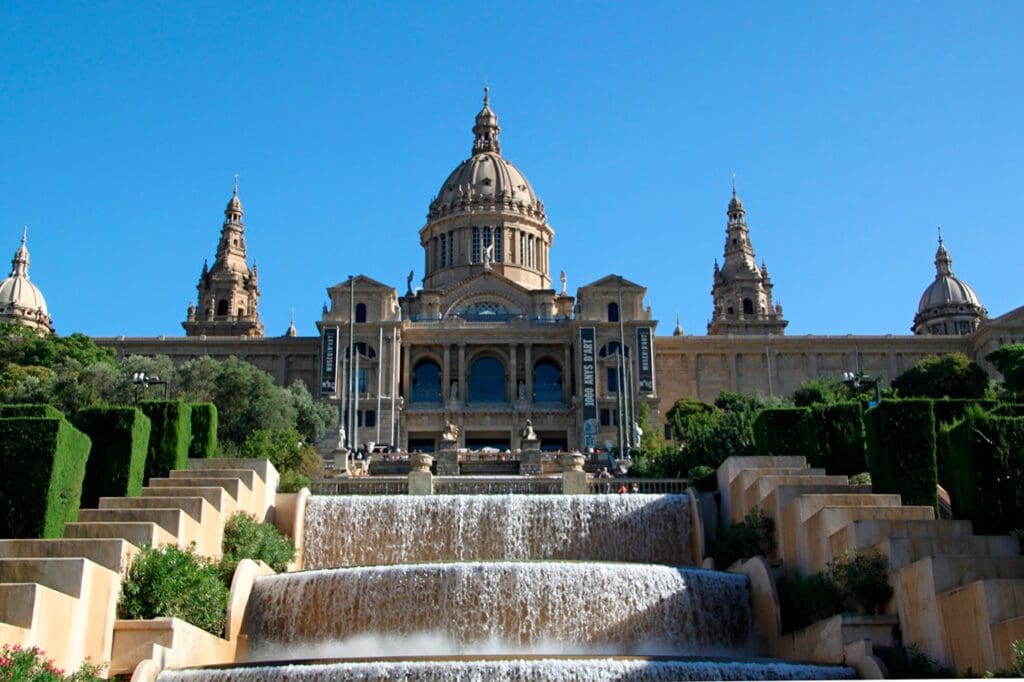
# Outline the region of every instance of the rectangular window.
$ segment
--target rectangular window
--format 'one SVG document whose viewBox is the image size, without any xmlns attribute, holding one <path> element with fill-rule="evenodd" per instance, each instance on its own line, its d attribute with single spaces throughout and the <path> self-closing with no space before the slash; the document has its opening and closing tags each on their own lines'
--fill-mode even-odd
<svg viewBox="0 0 1024 682">
<path fill-rule="evenodd" d="M 376 417 L 375 410 L 360 410 L 357 414 L 358 427 L 376 427 Z"/>
<path fill-rule="evenodd" d="M 480 241 L 480 231 L 478 227 L 472 227 L 471 261 L 473 263 L 479 263 L 480 261 L 481 250 Z"/>
<path fill-rule="evenodd" d="M 483 249 L 485 250 L 492 245 L 492 231 L 490 227 L 485 226 L 483 229 Z"/>
<path fill-rule="evenodd" d="M 448 262 L 450 266 L 455 266 L 455 238 L 454 231 L 450 231 L 448 234 Z"/>
<path fill-rule="evenodd" d="M 525 233 L 520 233 L 519 260 L 520 265 L 525 265 L 526 241 L 526 237 Z"/>
<path fill-rule="evenodd" d="M 358 385 L 358 393 L 363 394 L 367 393 L 368 377 L 368 369 L 364 368 L 359 368 L 357 372 L 353 374 L 352 379 L 353 385 Z"/>
<path fill-rule="evenodd" d="M 600 411 L 600 425 L 605 427 L 613 425 L 613 410 L 606 408 L 602 408 Z"/>
<path fill-rule="evenodd" d="M 531 269 L 535 267 L 535 241 L 534 236 L 530 235 L 528 239 L 527 266 Z"/>
<path fill-rule="evenodd" d="M 503 250 L 502 229 L 499 227 L 494 228 L 495 262 L 503 262 Z"/>
<path fill-rule="evenodd" d="M 447 237 L 444 233 L 440 237 L 440 267 L 443 268 L 447 266 Z"/>
<path fill-rule="evenodd" d="M 619 369 L 616 367 L 606 367 L 606 385 L 608 393 L 618 393 L 618 375 Z"/>
</svg>

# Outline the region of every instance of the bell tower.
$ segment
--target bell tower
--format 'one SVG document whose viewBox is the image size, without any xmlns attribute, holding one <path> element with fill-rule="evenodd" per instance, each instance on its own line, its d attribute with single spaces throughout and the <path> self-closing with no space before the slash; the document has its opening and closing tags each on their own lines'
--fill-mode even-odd
<svg viewBox="0 0 1024 682">
<path fill-rule="evenodd" d="M 257 268 L 254 261 L 251 271 L 247 263 L 242 204 L 238 196 L 238 178 L 236 175 L 233 194 L 226 207 L 224 221 L 214 263 L 211 269 L 205 261 L 197 286 L 198 304 L 189 304 L 186 321 L 182 323 L 187 336 L 234 336 L 263 337 L 264 329 L 258 313 L 259 288 Z"/>
</svg>

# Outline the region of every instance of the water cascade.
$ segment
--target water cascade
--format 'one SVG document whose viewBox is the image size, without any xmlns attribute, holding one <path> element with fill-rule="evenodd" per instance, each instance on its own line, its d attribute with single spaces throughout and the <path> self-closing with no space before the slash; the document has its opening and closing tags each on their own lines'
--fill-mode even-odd
<svg viewBox="0 0 1024 682">
<path fill-rule="evenodd" d="M 247 610 L 248 664 L 230 668 L 162 673 L 160 680 L 205 682 L 299 680 L 568 680 L 817 679 L 853 677 L 852 669 L 737 658 L 752 655 L 751 593 L 746 576 L 692 568 L 690 500 L 684 495 L 439 495 L 312 497 L 306 509 L 305 571 L 262 578 L 254 586 Z"/>
</svg>

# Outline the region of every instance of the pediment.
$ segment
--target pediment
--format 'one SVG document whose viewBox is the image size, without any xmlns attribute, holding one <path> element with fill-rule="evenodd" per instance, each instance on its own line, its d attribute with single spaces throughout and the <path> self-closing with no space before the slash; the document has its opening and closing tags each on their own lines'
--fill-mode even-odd
<svg viewBox="0 0 1024 682">
<path fill-rule="evenodd" d="M 364 292 L 367 290 L 390 291 L 395 291 L 394 287 L 385 284 L 364 275 L 358 275 L 354 277 L 354 284 L 356 288 Z M 328 288 L 328 292 L 332 292 L 341 289 L 348 289 L 351 285 L 349 280 L 345 280 Z"/>
<path fill-rule="evenodd" d="M 584 289 L 611 288 L 617 288 L 621 284 L 622 289 L 634 289 L 646 291 L 646 288 L 627 279 L 614 274 L 610 274 L 602 278 L 579 288 Z"/>
<path fill-rule="evenodd" d="M 530 291 L 524 287 L 489 271 L 483 271 L 450 287 L 442 292 L 442 310 L 445 317 L 464 308 L 480 305 L 485 310 L 488 304 L 493 303 L 497 313 L 504 315 L 526 315 L 531 311 Z"/>
</svg>

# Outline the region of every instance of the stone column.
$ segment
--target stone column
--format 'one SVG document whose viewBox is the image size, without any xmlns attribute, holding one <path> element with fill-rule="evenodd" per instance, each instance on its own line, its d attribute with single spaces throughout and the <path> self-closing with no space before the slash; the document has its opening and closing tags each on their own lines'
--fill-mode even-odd
<svg viewBox="0 0 1024 682">
<path fill-rule="evenodd" d="M 532 343 L 525 343 L 525 365 L 524 370 L 525 376 L 526 398 L 528 403 L 532 405 L 533 399 L 533 374 L 532 351 Z"/>
<path fill-rule="evenodd" d="M 441 446 L 437 455 L 437 462 L 436 471 L 438 476 L 456 476 L 460 475 L 460 467 L 458 457 L 457 442 L 442 441 Z"/>
<path fill-rule="evenodd" d="M 457 370 L 458 376 L 460 395 L 460 399 L 464 402 L 468 402 L 469 388 L 466 382 L 466 374 L 465 357 L 466 347 L 464 343 L 460 343 L 458 347 L 458 366 Z"/>
<path fill-rule="evenodd" d="M 517 400 L 518 380 L 517 353 L 517 344 L 511 343 L 509 346 L 509 369 L 510 377 L 509 402 L 513 403 Z"/>
<path fill-rule="evenodd" d="M 570 344 L 565 344 L 563 349 L 564 351 L 564 358 L 561 378 L 562 380 L 562 401 L 568 405 L 571 401 L 570 397 L 571 393 L 570 389 L 572 382 L 572 378 L 574 375 L 571 361 Z"/>
<path fill-rule="evenodd" d="M 521 440 L 520 471 L 520 475 L 541 475 L 543 472 L 541 451 L 539 439 L 525 439 Z"/>
<path fill-rule="evenodd" d="M 411 495 L 429 495 L 433 494 L 433 476 L 429 470 L 434 460 L 431 455 L 419 453 L 414 453 L 410 455 L 410 462 L 412 469 L 408 477 L 408 493 Z"/>
<path fill-rule="evenodd" d="M 442 376 L 441 380 L 442 386 L 442 401 L 447 402 L 451 397 L 450 391 L 451 387 L 450 370 L 450 344 L 442 344 Z M 458 389 L 462 390 L 461 383 Z"/>
<path fill-rule="evenodd" d="M 410 366 L 410 349 L 407 345 L 403 344 L 402 349 L 402 353 L 401 370 L 399 375 L 400 385 L 400 393 L 408 399 L 411 395 L 410 376 L 412 369 Z"/>
<path fill-rule="evenodd" d="M 587 475 L 582 468 L 586 457 L 579 453 L 568 453 L 563 456 L 561 461 L 564 471 L 562 477 L 562 484 L 563 494 L 588 494 L 590 491 Z"/>
</svg>

